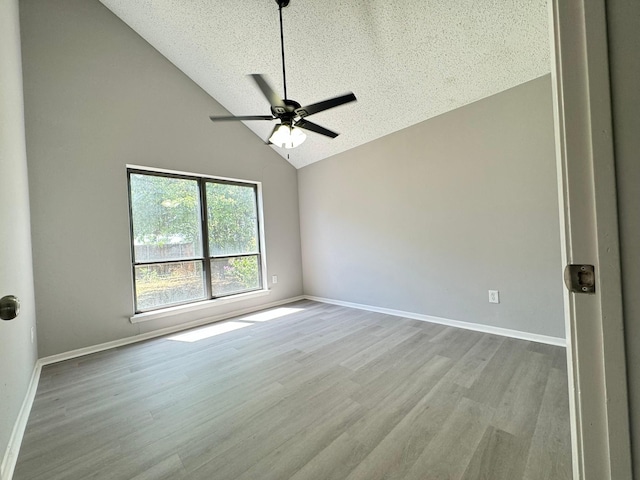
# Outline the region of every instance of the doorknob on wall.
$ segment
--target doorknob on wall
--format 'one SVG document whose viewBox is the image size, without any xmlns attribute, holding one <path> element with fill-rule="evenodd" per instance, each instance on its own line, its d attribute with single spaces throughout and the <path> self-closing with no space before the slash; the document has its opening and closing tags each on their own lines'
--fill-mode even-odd
<svg viewBox="0 0 640 480">
<path fill-rule="evenodd" d="M 19 313 L 20 309 L 20 304 L 19 300 L 16 296 L 12 295 L 8 295 L 0 298 L 0 318 L 3 320 L 11 320 L 17 317 Z"/>
</svg>

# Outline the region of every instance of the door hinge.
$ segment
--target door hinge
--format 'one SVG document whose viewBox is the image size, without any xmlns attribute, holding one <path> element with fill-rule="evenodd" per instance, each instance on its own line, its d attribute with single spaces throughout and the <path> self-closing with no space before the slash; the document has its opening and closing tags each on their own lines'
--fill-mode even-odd
<svg viewBox="0 0 640 480">
<path fill-rule="evenodd" d="M 593 265 L 578 265 L 570 264 L 565 267 L 564 274 L 564 278 L 565 284 L 568 290 L 575 293 L 587 293 L 591 294 L 595 293 L 596 288 L 595 281 L 595 269 Z"/>
</svg>

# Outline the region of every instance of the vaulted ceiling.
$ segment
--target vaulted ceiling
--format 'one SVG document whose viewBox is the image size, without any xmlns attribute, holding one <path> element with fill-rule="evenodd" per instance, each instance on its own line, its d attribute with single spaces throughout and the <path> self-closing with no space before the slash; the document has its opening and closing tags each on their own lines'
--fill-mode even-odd
<svg viewBox="0 0 640 480">
<path fill-rule="evenodd" d="M 353 90 L 359 101 L 313 115 L 309 120 L 341 133 L 335 140 L 309 132 L 305 144 L 291 151 L 272 147 L 299 168 L 543 75 L 550 72 L 547 8 L 546 0 L 401 0 L 345 0 L 341 1 L 291 0 L 290 6 L 283 9 L 288 97 L 306 105 Z M 248 74 L 265 73 L 274 88 L 283 95 L 278 6 L 274 0 L 100 0 L 112 11 L 234 115 L 269 115 L 269 105 Z M 266 140 L 274 126 L 272 122 L 245 122 L 261 139 Z M 205 117 L 213 129 L 233 128 L 227 123 L 213 123 Z M 211 115 L 225 115 L 221 111 L 212 111 Z"/>
</svg>

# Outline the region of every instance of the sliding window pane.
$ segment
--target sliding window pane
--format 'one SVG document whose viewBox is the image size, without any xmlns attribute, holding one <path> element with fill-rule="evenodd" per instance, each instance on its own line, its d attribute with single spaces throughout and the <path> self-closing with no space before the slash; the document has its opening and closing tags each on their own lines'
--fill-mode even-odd
<svg viewBox="0 0 640 480">
<path fill-rule="evenodd" d="M 143 311 L 183 303 L 205 299 L 205 285 L 202 261 L 190 261 L 188 262 L 181 262 L 136 266 L 135 271 L 136 299 L 137 311 Z"/>
<path fill-rule="evenodd" d="M 249 256 L 211 259 L 212 281 L 212 291 L 214 296 L 221 296 L 253 290 L 257 290 L 261 287 L 259 262 L 257 255 Z"/>
<path fill-rule="evenodd" d="M 208 224 L 210 256 L 216 256 L 237 255 L 242 254 L 257 253 L 259 249 L 256 192 L 256 187 L 229 184 L 208 182 L 206 186 L 207 214 Z"/>
<path fill-rule="evenodd" d="M 202 257 L 202 238 L 200 224 L 200 201 L 198 181 L 189 179 L 167 177 L 163 176 L 131 173 L 130 180 L 132 221 L 135 263 L 175 260 Z"/>
</svg>

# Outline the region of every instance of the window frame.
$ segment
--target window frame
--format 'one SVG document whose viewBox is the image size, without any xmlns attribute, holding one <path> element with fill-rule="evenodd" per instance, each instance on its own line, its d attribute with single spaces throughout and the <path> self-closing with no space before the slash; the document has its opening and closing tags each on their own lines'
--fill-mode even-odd
<svg viewBox="0 0 640 480">
<path fill-rule="evenodd" d="M 267 291 L 267 277 L 263 218 L 262 187 L 261 182 L 198 174 L 131 165 L 127 165 L 127 190 L 129 214 L 129 226 L 134 315 L 151 314 L 181 306 L 213 302 L 222 299 L 227 300 L 237 296 L 245 296 L 252 293 Z M 197 181 L 200 206 L 199 210 L 200 230 L 202 245 L 201 256 L 168 260 L 158 260 L 142 262 L 137 262 L 135 252 L 131 176 L 136 174 Z M 257 251 L 224 255 L 211 255 L 211 250 L 209 244 L 209 230 L 207 204 L 207 183 L 234 185 L 253 188 L 256 210 Z M 200 262 L 202 267 L 204 287 L 204 297 L 197 299 L 163 305 L 152 308 L 139 309 L 138 304 L 138 298 L 136 284 L 136 267 L 158 264 L 175 264 L 185 262 Z M 212 273 L 211 262 L 218 258 L 257 257 L 258 277 L 259 287 L 224 294 L 214 295 L 212 284 Z"/>
</svg>

